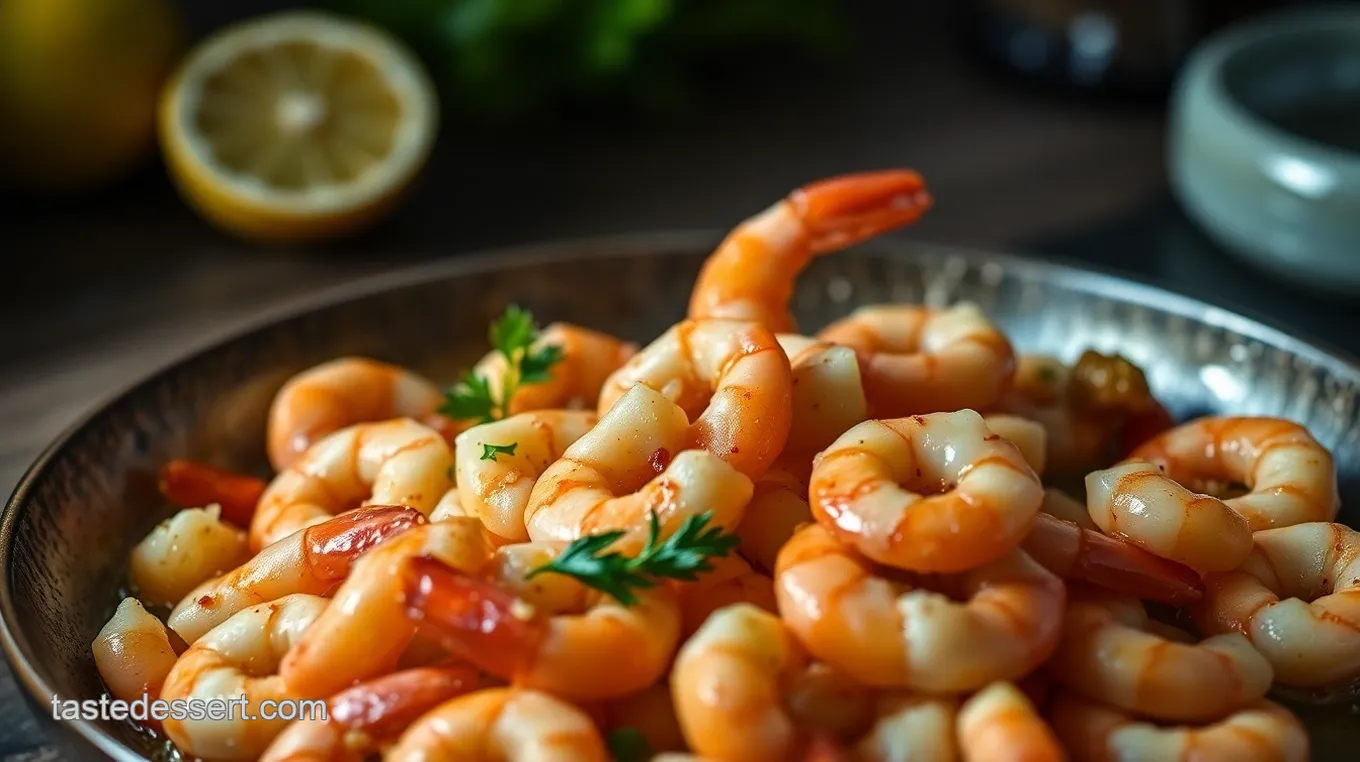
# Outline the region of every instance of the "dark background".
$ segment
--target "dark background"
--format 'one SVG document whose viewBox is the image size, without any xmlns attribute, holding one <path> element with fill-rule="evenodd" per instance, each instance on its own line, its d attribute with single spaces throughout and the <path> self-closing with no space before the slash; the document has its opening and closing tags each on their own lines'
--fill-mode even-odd
<svg viewBox="0 0 1360 762">
<path fill-rule="evenodd" d="M 510 129 L 480 129 L 448 117 L 431 163 L 411 197 L 386 223 L 355 239 L 319 247 L 260 248 L 220 234 L 182 204 L 156 162 L 95 195 L 57 201 L 13 196 L 0 205 L 8 290 L 0 303 L 0 482 L 10 486 L 45 442 L 91 405 L 175 356 L 290 298 L 379 270 L 498 245 L 601 234 L 669 229 L 725 229 L 807 180 L 847 171 L 905 164 L 925 175 L 938 203 L 922 223 L 901 234 L 914 240 L 1006 249 L 1130 274 L 1266 320 L 1294 333 L 1360 354 L 1358 301 L 1301 293 L 1253 271 L 1218 250 L 1183 216 L 1167 191 L 1164 161 L 1166 114 L 1157 79 L 1093 95 L 1031 82 L 987 63 L 960 32 L 957 3 L 852 3 L 857 35 L 852 51 L 836 64 L 775 56 L 732 71 L 705 110 L 647 122 L 604 110 L 528 120 Z M 0 680 L 0 760 L 43 757 L 41 735 L 18 715 L 9 679 Z M 195 37 L 224 22 L 281 5 L 258 1 L 185 4 L 186 18 Z M 1257 4 L 1210 4 L 1199 8 L 1205 29 Z"/>
</svg>

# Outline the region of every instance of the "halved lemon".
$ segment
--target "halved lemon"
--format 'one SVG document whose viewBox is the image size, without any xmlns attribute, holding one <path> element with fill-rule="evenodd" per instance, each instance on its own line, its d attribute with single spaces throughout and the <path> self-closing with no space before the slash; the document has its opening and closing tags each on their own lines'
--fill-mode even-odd
<svg viewBox="0 0 1360 762">
<path fill-rule="evenodd" d="M 287 12 L 245 22 L 218 33 L 194 50 L 167 84 L 161 100 L 159 118 L 160 141 L 172 177 L 187 200 L 206 218 L 243 237 L 269 241 L 297 241 L 341 236 L 373 222 L 390 209 L 427 160 L 437 129 L 438 109 L 435 91 L 419 62 L 401 43 L 375 27 L 318 12 Z"/>
</svg>

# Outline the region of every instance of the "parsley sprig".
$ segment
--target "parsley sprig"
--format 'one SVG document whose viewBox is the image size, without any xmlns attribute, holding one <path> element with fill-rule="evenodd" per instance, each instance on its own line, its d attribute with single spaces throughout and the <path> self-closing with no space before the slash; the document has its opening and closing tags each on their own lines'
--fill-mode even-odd
<svg viewBox="0 0 1360 762">
<path fill-rule="evenodd" d="M 610 732 L 606 740 L 606 745 L 611 757 L 614 762 L 645 762 L 652 757 L 650 746 L 646 738 L 638 728 L 624 726 L 617 728 Z"/>
<path fill-rule="evenodd" d="M 510 305 L 502 316 L 492 323 L 489 330 L 489 339 L 493 349 L 505 359 L 507 368 L 499 393 L 492 389 L 489 380 L 480 374 L 472 371 L 465 373 L 458 383 L 447 392 L 445 401 L 439 413 L 455 420 L 475 420 L 478 424 L 505 418 L 509 413 L 509 405 L 520 385 L 542 383 L 552 378 L 551 367 L 562 359 L 562 347 L 552 344 L 534 347 L 539 332 L 529 311 Z"/>
<path fill-rule="evenodd" d="M 739 538 L 725 533 L 721 527 L 707 527 L 712 518 L 712 511 L 689 517 L 675 534 L 661 542 L 659 518 L 654 511 L 650 514 L 648 538 L 640 554 L 631 558 L 607 549 L 627 533 L 621 529 L 583 537 L 571 543 L 552 561 L 532 570 L 526 577 L 531 578 L 541 573 L 555 573 L 570 576 L 613 597 L 628 607 L 638 602 L 632 590 L 653 588 L 660 578 L 694 582 L 700 573 L 713 571 L 709 558 L 728 556 L 740 542 Z"/>
</svg>

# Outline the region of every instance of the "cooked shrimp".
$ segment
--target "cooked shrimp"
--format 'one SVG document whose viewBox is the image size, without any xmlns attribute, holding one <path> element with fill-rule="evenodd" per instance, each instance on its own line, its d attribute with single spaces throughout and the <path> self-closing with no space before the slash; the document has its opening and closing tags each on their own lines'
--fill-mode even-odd
<svg viewBox="0 0 1360 762">
<path fill-rule="evenodd" d="M 607 378 L 637 352 L 637 345 L 600 332 L 566 323 L 549 324 L 540 332 L 533 345 L 535 349 L 551 345 L 560 348 L 560 358 L 549 370 L 551 377 L 545 381 L 518 385 L 509 406 L 509 415 L 540 410 L 593 408 Z M 493 351 L 476 364 L 474 371 L 486 380 L 496 399 L 500 399 L 508 366 L 501 352 Z"/>
<path fill-rule="evenodd" d="M 466 508 L 463 504 L 458 487 L 455 485 L 446 491 L 429 514 L 430 522 L 438 522 L 452 518 L 477 518 L 480 522 L 480 516 Z"/>
<path fill-rule="evenodd" d="M 1252 552 L 1252 530 L 1247 520 L 1217 498 L 1196 494 L 1168 478 L 1153 464 L 1143 461 L 1129 461 L 1108 469 L 1091 473 L 1086 478 L 1088 510 L 1093 521 L 1108 535 L 1125 539 L 1157 555 L 1183 564 L 1201 573 L 1233 570 Z"/>
<path fill-rule="evenodd" d="M 1247 519 L 1255 531 L 1301 523 L 1333 520 L 1339 509 L 1337 475 L 1331 455 L 1301 425 L 1280 418 L 1208 417 L 1197 419 L 1162 434 L 1135 450 L 1130 459 L 1150 461 L 1163 469 L 1170 478 L 1200 493 L 1219 494 L 1231 484 L 1244 484 L 1250 493 L 1223 501 Z"/>
<path fill-rule="evenodd" d="M 806 664 L 806 656 L 801 646 L 776 615 L 747 604 L 738 604 L 717 610 L 684 645 L 676 657 L 670 680 L 677 714 L 689 747 L 700 755 L 732 762 L 778 760 L 788 758 L 799 743 L 799 727 L 780 701 L 785 687 Z"/>
<path fill-rule="evenodd" d="M 664 537 L 670 537 L 689 517 L 711 511 L 713 526 L 736 527 L 752 494 L 752 482 L 724 460 L 706 450 L 684 450 L 687 422 L 683 411 L 660 393 L 640 383 L 615 403 L 596 426 L 567 448 L 562 458 L 547 469 L 535 484 L 524 514 L 529 536 L 536 541 L 572 541 L 582 536 L 608 530 L 623 530 L 628 533 L 614 547 L 624 553 L 640 550 L 646 540 L 651 512 L 657 515 Z"/>
<path fill-rule="evenodd" d="M 327 697 L 356 681 L 370 679 L 394 668 L 417 630 L 406 616 L 408 564 L 415 557 L 431 557 L 461 570 L 478 571 L 488 563 L 493 553 L 480 522 L 469 518 L 427 524 L 410 529 L 360 556 L 337 591 L 332 605 L 281 662 L 279 672 L 291 690 L 310 698 Z"/>
<path fill-rule="evenodd" d="M 879 574 L 867 560 L 843 545 L 819 523 L 800 528 L 779 555 L 774 581 L 780 615 L 813 654 L 868 685 L 932 691 L 967 691 L 994 681 L 1019 678 L 1044 661 L 1057 644 L 1065 595 L 1064 584 L 1018 549 L 991 563 L 962 574 L 933 580 L 934 586 L 953 594 L 953 599 L 929 589 L 911 587 Z"/>
<path fill-rule="evenodd" d="M 1198 643 L 1173 641 L 1151 630 L 1144 606 L 1136 599 L 1082 594 L 1070 600 L 1064 619 L 1062 639 L 1047 665 L 1049 673 L 1061 684 L 1087 697 L 1146 717 L 1179 722 L 1206 722 L 1224 717 L 1264 697 L 1272 684 L 1273 669 L 1242 634 L 1233 633 L 1212 637 Z"/>
<path fill-rule="evenodd" d="M 866 422 L 849 430 L 818 456 L 811 478 L 810 499 L 813 515 L 841 540 L 875 561 L 899 568 L 931 572 L 956 572 L 994 561 L 1016 547 L 1029 530 L 1043 498 L 1043 487 L 1016 447 L 991 432 L 975 411 L 962 411 Z"/>
<path fill-rule="evenodd" d="M 915 222 L 933 203 L 920 176 L 911 170 L 897 169 L 844 175 L 808 184 L 735 228 L 704 263 L 690 299 L 689 317 L 695 319 L 722 318 L 757 322 L 776 332 L 792 332 L 796 327 L 788 309 L 797 277 L 814 256 L 837 251 L 863 240 Z"/>
<path fill-rule="evenodd" d="M 1198 574 L 1184 565 L 1159 557 L 1128 542 L 1110 537 L 1046 513 L 1040 513 L 1020 547 L 1043 567 L 1065 580 L 1081 580 L 1118 593 L 1178 605 L 1197 603 L 1203 596 L 1203 585 Z"/>
<path fill-rule="evenodd" d="M 478 674 L 468 667 L 443 668 L 417 668 L 391 674 L 348 688 L 329 699 L 326 716 L 298 720 L 287 727 L 270 745 L 258 762 L 363 762 L 385 742 L 394 741 L 415 720 L 440 704 L 478 688 Z"/>
<path fill-rule="evenodd" d="M 163 623 L 147 611 L 137 599 L 129 597 L 123 599 L 112 617 L 101 629 L 92 644 L 93 657 L 98 671 L 113 698 L 129 702 L 147 696 L 153 698 L 159 697 L 162 685 L 177 660 L 177 654 L 170 641 L 170 635 Z"/>
<path fill-rule="evenodd" d="M 1308 736 L 1302 722 L 1283 706 L 1263 700 L 1207 725 L 1199 726 L 1166 726 L 1136 719 L 1116 709 L 1094 703 L 1071 694 L 1062 694 L 1054 701 L 1049 713 L 1054 732 L 1067 748 L 1074 762 L 1306 762 L 1310 756 Z"/>
<path fill-rule="evenodd" d="M 173 460 L 163 465 L 158 474 L 158 484 L 161 494 L 170 502 L 180 508 L 200 508 L 215 504 L 220 506 L 222 519 L 240 527 L 248 527 L 267 483 L 255 477 L 228 471 L 193 461 Z"/>
<path fill-rule="evenodd" d="M 954 697 L 925 695 L 893 691 L 880 696 L 876 710 L 878 717 L 871 729 L 857 744 L 855 759 L 860 762 L 953 762 L 959 758 L 956 734 L 958 703 Z"/>
<path fill-rule="evenodd" d="M 1197 629 L 1207 634 L 1242 632 L 1271 664 L 1278 682 L 1297 686 L 1320 687 L 1339 686 L 1360 679 L 1360 533 L 1343 525 L 1317 522 L 1255 532 L 1253 552 L 1236 571 L 1207 575 L 1204 601 L 1192 610 Z"/>
<path fill-rule="evenodd" d="M 420 418 L 434 412 L 443 401 L 444 395 L 434 384 L 403 368 L 361 357 L 345 357 L 326 362 L 294 376 L 278 392 L 270 408 L 267 437 L 269 459 L 276 472 L 287 469 L 318 441 L 339 430 L 358 424 L 397 418 Z"/>
<path fill-rule="evenodd" d="M 775 337 L 789 358 L 792 377 L 792 419 L 790 432 L 784 449 L 785 453 L 810 455 L 825 448 L 848 429 L 868 418 L 868 405 L 865 395 L 857 357 L 852 349 L 796 334 L 779 334 Z"/>
<path fill-rule="evenodd" d="M 453 458 L 449 445 L 437 432 L 408 418 L 375 423 L 363 423 L 335 432 L 320 441 L 275 478 L 262 497 L 249 531 L 253 550 L 258 550 L 300 529 L 321 522 L 360 503 L 409 506 L 427 515 L 451 485 Z"/>
<path fill-rule="evenodd" d="M 984 422 L 992 432 L 1011 442 L 1020 452 L 1026 462 L 1036 474 L 1042 477 L 1046 466 L 1046 431 L 1042 424 L 1023 417 L 1004 413 L 992 413 L 983 416 Z"/>
<path fill-rule="evenodd" d="M 740 551 L 742 555 L 767 573 L 772 573 L 778 552 L 799 525 L 813 520 L 807 498 L 812 465 L 811 458 L 787 455 L 782 457 L 755 483 L 753 493 L 734 532 L 741 540 Z"/>
<path fill-rule="evenodd" d="M 747 603 L 772 613 L 777 613 L 772 579 L 754 569 L 737 555 L 711 559 L 712 571 L 701 575 L 697 581 L 677 585 L 682 622 L 682 635 L 686 638 L 698 630 L 714 611 L 736 603 Z"/>
<path fill-rule="evenodd" d="M 406 613 L 429 633 L 443 637 L 443 645 L 457 656 L 520 687 L 542 690 L 570 699 L 595 700 L 614 698 L 634 693 L 656 682 L 666 671 L 680 635 L 680 614 L 674 591 L 666 587 L 638 590 L 636 604 L 628 607 L 608 596 L 585 591 L 579 583 L 559 581 L 581 592 L 576 598 L 584 603 L 564 611 L 544 610 L 520 598 L 509 586 L 523 586 L 525 579 L 511 579 L 504 587 L 495 580 L 452 568 L 435 559 L 417 558 L 408 562 L 404 592 Z M 557 553 L 551 546 L 535 546 L 545 563 Z M 502 572 L 524 567 L 512 564 L 498 566 Z"/>
<path fill-rule="evenodd" d="M 612 735 L 613 731 L 626 730 L 638 733 L 646 742 L 648 749 L 654 753 L 677 751 L 682 751 L 687 748 L 675 710 L 668 681 L 663 680 L 638 693 L 612 701 L 602 707 L 602 726 Z"/>
<path fill-rule="evenodd" d="M 456 480 L 462 505 L 469 514 L 479 516 L 490 531 L 508 540 L 522 542 L 529 539 L 524 517 L 524 510 L 536 481 L 549 466 L 560 458 L 568 447 L 599 422 L 595 411 L 538 410 L 497 421 L 472 427 L 458 436 L 455 443 Z"/>
<path fill-rule="evenodd" d="M 1040 507 L 1040 511 L 1067 522 L 1073 523 L 1084 529 L 1100 532 L 1099 527 L 1092 518 L 1085 503 L 1077 501 L 1062 491 L 1051 488 L 1045 488 L 1043 502 Z"/>
<path fill-rule="evenodd" d="M 247 535 L 244 530 L 220 520 L 220 507 L 214 504 L 202 509 L 184 509 L 162 522 L 132 550 L 130 558 L 129 579 L 143 600 L 157 606 L 172 605 L 200 583 L 235 567 L 249 558 Z"/>
<path fill-rule="evenodd" d="M 851 740 L 863 736 L 873 724 L 880 690 L 863 685 L 841 670 L 821 661 L 812 661 L 794 675 L 792 682 L 784 688 L 784 703 L 790 714 L 810 737 L 806 746 L 815 746 L 817 739 Z"/>
<path fill-rule="evenodd" d="M 792 420 L 792 378 L 789 360 L 771 332 L 755 323 L 726 320 L 688 320 L 675 325 L 609 377 L 600 395 L 599 410 L 602 416 L 639 382 L 659 392 L 684 410 L 691 423 L 684 446 L 706 449 L 752 479 L 758 479 L 785 447 Z"/>
<path fill-rule="evenodd" d="M 1039 715 L 1024 693 L 1008 682 L 997 682 L 973 695 L 960 707 L 957 718 L 957 736 L 963 759 L 969 762 L 1066 762 L 1067 754 L 1047 724 Z"/>
<path fill-rule="evenodd" d="M 975 304 L 963 302 L 941 310 L 915 306 L 889 305 L 862 307 L 849 316 L 826 327 L 817 335 L 820 339 L 853 348 L 859 353 L 866 397 L 873 417 L 894 417 L 992 406 L 1001 398 L 1015 370 L 1015 353 L 1005 336 Z"/>
<path fill-rule="evenodd" d="M 425 522 L 424 516 L 412 509 L 403 507 L 373 506 L 346 513 L 294 533 L 270 545 L 248 561 L 226 575 L 210 580 L 182 597 L 168 619 L 169 626 L 188 643 L 193 643 L 205 633 L 246 607 L 296 593 L 325 595 L 344 580 L 359 555 L 398 534 Z"/>
<path fill-rule="evenodd" d="M 191 713 L 181 720 L 173 715 L 162 723 L 166 733 L 183 754 L 215 760 L 255 760 L 289 722 L 281 719 L 266 719 L 261 716 L 261 703 L 300 699 L 275 672 L 281 657 L 299 640 L 328 605 L 326 598 L 298 593 L 240 611 L 199 639 L 178 659 L 166 679 L 160 696 L 168 701 L 217 699 L 245 701 L 231 717 L 201 718 Z"/>
<path fill-rule="evenodd" d="M 459 697 L 440 705 L 413 724 L 384 758 L 386 762 L 607 762 L 609 757 L 602 738 L 588 715 L 576 707 L 548 694 L 531 690 L 507 688 L 489 688 Z"/>
</svg>

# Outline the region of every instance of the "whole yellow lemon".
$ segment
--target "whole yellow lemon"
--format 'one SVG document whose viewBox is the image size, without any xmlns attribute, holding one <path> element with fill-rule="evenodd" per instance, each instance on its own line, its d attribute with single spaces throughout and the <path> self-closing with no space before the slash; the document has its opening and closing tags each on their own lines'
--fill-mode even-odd
<svg viewBox="0 0 1360 762">
<path fill-rule="evenodd" d="M 108 180 L 145 158 L 154 141 L 156 110 L 160 87 L 178 59 L 182 42 L 181 22 L 169 0 L 3 0 L 0 4 L 0 182 L 32 190 L 77 190 Z"/>
</svg>

